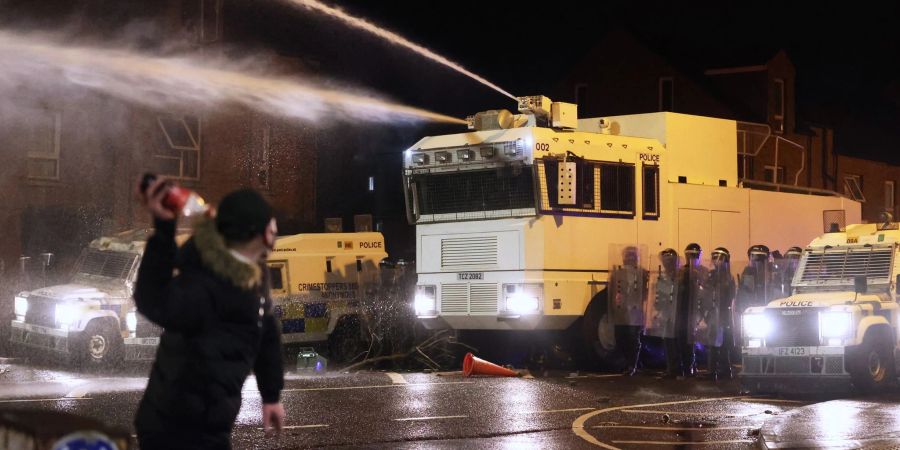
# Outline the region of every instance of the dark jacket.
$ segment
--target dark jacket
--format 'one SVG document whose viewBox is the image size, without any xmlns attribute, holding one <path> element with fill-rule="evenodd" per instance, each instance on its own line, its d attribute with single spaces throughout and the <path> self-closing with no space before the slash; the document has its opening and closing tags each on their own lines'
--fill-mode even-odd
<svg viewBox="0 0 900 450">
<path fill-rule="evenodd" d="M 283 368 L 280 333 L 273 315 L 267 284 L 261 267 L 240 262 L 228 251 L 212 220 L 205 219 L 195 227 L 194 234 L 178 251 L 174 238 L 176 223 L 157 221 L 155 234 L 148 240 L 139 272 L 134 295 L 138 311 L 148 319 L 164 328 L 145 394 L 140 404 L 135 422 L 137 430 L 146 434 L 179 433 L 190 435 L 228 435 L 240 410 L 242 386 L 252 369 L 264 403 L 277 403 L 283 384 Z"/>
</svg>

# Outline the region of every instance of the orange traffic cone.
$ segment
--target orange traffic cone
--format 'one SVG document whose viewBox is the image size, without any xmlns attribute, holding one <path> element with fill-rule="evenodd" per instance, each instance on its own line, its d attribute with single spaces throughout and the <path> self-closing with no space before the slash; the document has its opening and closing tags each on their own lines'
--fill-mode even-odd
<svg viewBox="0 0 900 450">
<path fill-rule="evenodd" d="M 474 356 L 471 352 L 470 352 L 465 355 L 463 363 L 463 372 L 465 376 L 478 375 L 507 376 L 520 376 L 517 372 L 511 370 L 497 365 Z"/>
</svg>

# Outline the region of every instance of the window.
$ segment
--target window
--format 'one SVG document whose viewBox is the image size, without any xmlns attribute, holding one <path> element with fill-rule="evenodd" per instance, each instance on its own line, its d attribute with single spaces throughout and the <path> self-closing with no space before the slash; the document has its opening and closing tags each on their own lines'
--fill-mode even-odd
<svg viewBox="0 0 900 450">
<path fill-rule="evenodd" d="M 369 176 L 368 179 L 368 189 L 371 193 L 372 192 L 375 190 L 375 177 L 373 176 Z"/>
<path fill-rule="evenodd" d="M 274 264 L 269 266 L 271 285 L 271 290 L 283 290 L 284 283 L 283 282 L 283 265 L 279 264 Z"/>
<path fill-rule="evenodd" d="M 643 219 L 648 220 L 656 220 L 659 216 L 659 166 L 643 166 L 642 178 L 643 186 Z"/>
<path fill-rule="evenodd" d="M 764 181 L 771 183 L 784 184 L 784 178 L 785 170 L 784 166 L 777 166 L 765 165 L 764 168 Z"/>
<path fill-rule="evenodd" d="M 154 156 L 157 163 L 157 172 L 172 177 L 186 179 L 199 179 L 199 158 L 201 143 L 201 127 L 199 118 L 194 116 L 158 116 L 157 121 L 165 140 L 164 146 Z"/>
<path fill-rule="evenodd" d="M 674 111 L 674 83 L 672 77 L 660 77 L 658 85 L 659 103 L 659 111 Z"/>
<path fill-rule="evenodd" d="M 754 162 L 753 156 L 747 155 L 742 155 L 738 154 L 738 179 L 753 179 L 755 171 Z"/>
<path fill-rule="evenodd" d="M 200 38 L 201 42 L 208 43 L 218 41 L 221 36 L 222 24 L 221 20 L 222 12 L 222 0 L 200 0 Z"/>
<path fill-rule="evenodd" d="M 633 165 L 620 163 L 600 163 L 600 208 L 602 213 L 629 216 L 634 216 L 635 170 Z"/>
<path fill-rule="evenodd" d="M 332 261 L 330 260 L 326 260 L 326 271 L 329 273 L 333 272 L 332 271 Z"/>
<path fill-rule="evenodd" d="M 59 172 L 60 141 L 61 127 L 61 114 L 38 110 L 34 110 L 32 119 L 18 127 L 17 130 L 22 133 L 27 159 L 27 177 L 36 180 L 59 180 Z"/>
<path fill-rule="evenodd" d="M 773 108 L 775 131 L 778 134 L 782 134 L 784 130 L 785 102 L 784 104 L 785 94 L 785 85 L 784 80 L 780 79 L 774 79 L 773 100 Z"/>
<path fill-rule="evenodd" d="M 855 200 L 862 202 L 866 202 L 863 192 L 863 181 L 862 176 L 853 174 L 848 174 L 844 176 L 844 194 Z"/>
<path fill-rule="evenodd" d="M 581 106 L 587 103 L 588 85 L 584 83 L 579 83 L 575 85 L 575 104 Z"/>
<path fill-rule="evenodd" d="M 895 181 L 885 181 L 884 186 L 884 209 L 885 211 L 893 214 L 895 206 Z"/>
<path fill-rule="evenodd" d="M 595 204 L 594 191 L 595 175 L 594 170 L 595 164 L 589 162 L 583 159 L 574 159 L 576 165 L 575 180 L 576 188 L 574 205 L 560 205 L 559 200 L 559 168 L 562 161 L 555 159 L 545 159 L 544 164 L 546 176 L 547 188 L 549 204 L 551 208 L 558 208 L 563 207 L 570 208 L 593 209 Z"/>
</svg>

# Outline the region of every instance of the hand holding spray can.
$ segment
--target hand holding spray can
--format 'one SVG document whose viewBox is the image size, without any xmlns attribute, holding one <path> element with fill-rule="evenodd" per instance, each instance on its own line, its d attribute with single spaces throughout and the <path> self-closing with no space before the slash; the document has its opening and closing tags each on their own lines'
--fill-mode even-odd
<svg viewBox="0 0 900 450">
<path fill-rule="evenodd" d="M 186 217 L 198 216 L 206 213 L 209 209 L 209 205 L 196 192 L 176 184 L 167 180 L 161 188 L 167 191 L 162 200 L 162 206 L 176 214 L 180 214 Z M 157 179 L 157 175 L 150 173 L 145 173 L 142 178 L 140 186 L 141 191 L 146 193 L 147 187 Z M 153 194 L 147 193 L 148 196 Z"/>
</svg>

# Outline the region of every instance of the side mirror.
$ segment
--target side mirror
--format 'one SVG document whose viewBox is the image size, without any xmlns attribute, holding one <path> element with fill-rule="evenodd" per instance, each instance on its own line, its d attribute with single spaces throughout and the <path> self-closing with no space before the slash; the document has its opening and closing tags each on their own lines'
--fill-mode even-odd
<svg viewBox="0 0 900 450">
<path fill-rule="evenodd" d="M 867 294 L 867 277 L 863 275 L 859 275 L 854 277 L 854 285 L 855 293 L 860 294 Z"/>
</svg>

